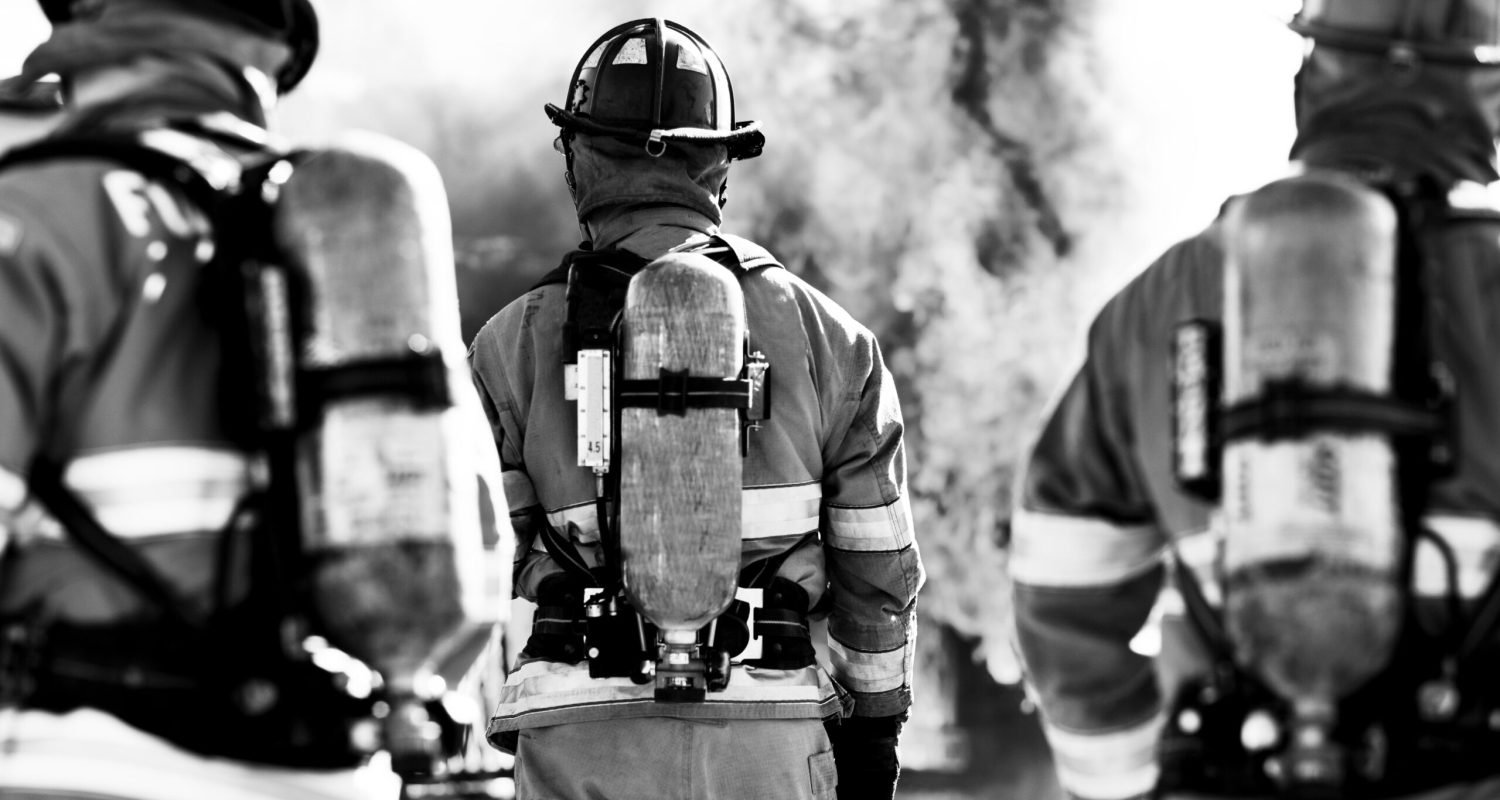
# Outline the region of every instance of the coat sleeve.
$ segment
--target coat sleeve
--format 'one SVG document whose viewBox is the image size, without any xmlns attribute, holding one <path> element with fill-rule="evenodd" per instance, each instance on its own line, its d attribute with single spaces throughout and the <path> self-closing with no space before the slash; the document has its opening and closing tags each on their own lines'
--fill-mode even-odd
<svg viewBox="0 0 1500 800">
<path fill-rule="evenodd" d="M 539 524 L 545 524 L 546 515 L 523 461 L 519 423 L 515 415 L 511 389 L 498 341 L 506 338 L 493 321 L 477 334 L 468 351 L 470 373 L 490 428 L 501 465 L 501 480 L 515 542 L 512 570 L 512 592 L 518 596 L 534 600 L 536 586 L 542 578 L 558 569 L 552 565 L 539 540 Z"/>
<path fill-rule="evenodd" d="M 1027 673 L 1027 689 L 1038 705 L 1061 783 L 1074 797 L 1110 800 L 1143 796 L 1156 782 L 1154 752 L 1160 725 L 1160 697 L 1151 660 L 1131 651 L 1129 643 L 1148 617 L 1163 582 L 1163 535 L 1155 519 L 1132 445 L 1134 439 L 1127 374 L 1136 367 L 1131 349 L 1139 346 L 1123 325 L 1123 304 L 1117 296 L 1090 329 L 1086 359 L 1050 413 L 1025 466 L 1014 520 L 1011 560 L 1018 643 Z"/>
<path fill-rule="evenodd" d="M 925 578 L 916 543 L 907 493 L 902 417 L 893 381 L 873 334 L 849 320 L 849 336 L 835 335 L 831 347 L 844 390 L 824 396 L 825 407 L 832 405 L 830 435 L 824 445 L 822 525 L 832 604 L 829 621 L 829 647 L 834 677 L 854 695 L 856 716 L 879 717 L 904 713 L 910 705 L 914 662 L 916 596 Z"/>
</svg>

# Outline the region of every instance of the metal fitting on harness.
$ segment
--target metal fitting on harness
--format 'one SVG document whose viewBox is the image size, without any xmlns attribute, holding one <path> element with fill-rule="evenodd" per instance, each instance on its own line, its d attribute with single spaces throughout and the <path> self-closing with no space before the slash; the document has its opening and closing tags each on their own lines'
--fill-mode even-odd
<svg viewBox="0 0 1500 800">
<path fill-rule="evenodd" d="M 730 608 L 703 629 L 670 639 L 631 607 L 622 592 L 609 593 L 597 588 L 586 589 L 583 606 L 584 650 L 592 678 L 629 677 L 638 684 L 656 683 L 659 702 L 691 702 L 705 700 L 707 692 L 721 691 L 728 686 L 733 663 L 772 669 L 800 669 L 811 665 L 815 659 L 806 617 L 807 595 L 796 583 L 778 577 L 768 589 L 740 588 Z"/>
</svg>

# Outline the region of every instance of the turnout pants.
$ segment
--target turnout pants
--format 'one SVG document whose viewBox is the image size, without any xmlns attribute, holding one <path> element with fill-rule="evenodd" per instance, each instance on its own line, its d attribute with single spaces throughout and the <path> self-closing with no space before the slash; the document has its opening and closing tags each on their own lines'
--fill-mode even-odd
<svg viewBox="0 0 1500 800">
<path fill-rule="evenodd" d="M 520 731 L 515 770 L 517 800 L 811 800 L 835 800 L 836 773 L 831 746 L 821 720 L 687 720 L 649 717 L 568 724 Z"/>
</svg>

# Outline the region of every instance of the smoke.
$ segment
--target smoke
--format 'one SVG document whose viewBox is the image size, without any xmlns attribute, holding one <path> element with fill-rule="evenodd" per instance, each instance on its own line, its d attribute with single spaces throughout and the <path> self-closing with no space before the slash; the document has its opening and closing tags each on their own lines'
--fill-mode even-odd
<svg viewBox="0 0 1500 800">
<path fill-rule="evenodd" d="M 1227 195 L 1252 188 L 1280 170 L 1290 138 L 1290 83 L 1297 43 L 1264 8 L 1245 3 L 1160 0 L 1123 4 L 1099 0 L 869 0 L 854 4 L 777 0 L 744 24 L 750 71 L 739 52 L 737 84 L 764 117 L 769 140 L 764 159 L 741 166 L 728 220 L 762 241 L 874 328 L 900 384 L 908 427 L 910 478 L 919 538 L 931 577 L 920 604 L 923 615 L 975 639 L 995 678 L 1014 682 L 1019 673 L 1007 640 L 1009 609 L 1004 547 L 1015 473 L 1050 396 L 1076 362 L 1082 331 L 1097 306 L 1169 243 L 1207 225 Z"/>
</svg>

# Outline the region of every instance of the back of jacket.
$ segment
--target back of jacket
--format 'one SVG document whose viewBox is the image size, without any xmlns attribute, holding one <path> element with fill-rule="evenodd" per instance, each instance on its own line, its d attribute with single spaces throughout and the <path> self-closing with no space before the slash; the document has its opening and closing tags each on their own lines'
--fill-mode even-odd
<svg viewBox="0 0 1500 800">
<path fill-rule="evenodd" d="M 797 548 L 780 567 L 779 576 L 798 582 L 815 605 L 830 591 L 829 628 L 833 674 L 857 701 L 857 713 L 877 717 L 902 712 L 910 704 L 914 602 L 923 577 L 907 503 L 901 416 L 892 380 L 872 334 L 829 299 L 766 257 L 737 273 L 744 296 L 752 349 L 764 352 L 771 366 L 771 418 L 751 434 L 744 466 L 742 564 L 747 564 Z M 534 511 L 539 508 L 552 528 L 567 533 L 592 565 L 600 565 L 593 473 L 576 465 L 574 402 L 563 400 L 563 330 L 566 286 L 554 284 L 537 288 L 498 313 L 475 338 L 469 356 L 493 426 L 517 536 L 517 593 L 532 600 L 542 579 L 561 570 L 538 540 Z M 651 686 L 636 686 L 626 678 L 589 679 L 588 666 L 523 659 L 511 675 L 490 730 L 509 730 L 561 722 L 662 714 L 721 717 L 822 717 L 839 712 L 838 697 L 820 669 L 789 670 L 736 668 L 727 689 L 700 703 L 656 704 Z M 625 239 L 621 247 L 651 259 L 667 249 L 642 237 Z M 683 234 L 671 244 L 707 239 Z"/>
<path fill-rule="evenodd" d="M 1014 527 L 1012 562 L 1019 640 L 1063 784 L 1079 797 L 1128 798 L 1155 783 L 1154 748 L 1162 722 L 1161 707 L 1183 678 L 1206 670 L 1205 650 L 1180 615 L 1181 601 L 1171 589 L 1159 600 L 1169 543 L 1181 567 L 1191 570 L 1213 604 L 1221 597 L 1213 566 L 1221 538 L 1211 528 L 1211 509 L 1177 487 L 1172 468 L 1171 338 L 1175 325 L 1191 319 L 1223 320 L 1223 256 L 1218 222 L 1201 234 L 1174 246 L 1107 304 L 1089 330 L 1086 359 L 1047 418 L 1026 466 Z M 1500 302 L 1500 219 L 1482 186 L 1463 183 L 1450 197 L 1446 215 L 1425 230 L 1427 263 L 1430 352 L 1457 376 L 1455 419 L 1460 438 L 1458 468 L 1453 476 L 1432 486 L 1427 523 L 1457 553 L 1460 592 L 1468 599 L 1480 594 L 1500 552 L 1500 414 L 1500 323 L 1493 311 Z M 1440 598 L 1449 588 L 1437 548 L 1424 541 L 1417 551 L 1413 589 L 1419 597 Z M 1161 652 L 1154 664 L 1146 637 L 1135 639 L 1155 606 L 1166 612 L 1161 624 Z"/>
<path fill-rule="evenodd" d="M 237 504 L 252 490 L 251 460 L 227 437 L 219 392 L 221 359 L 215 312 L 201 297 L 217 240 L 208 218 L 178 187 L 110 158 L 57 157 L 0 169 L 0 549 L 0 622 L 41 635 L 6 641 L 12 647 L 43 643 L 49 654 L 68 652 L 42 665 L 53 691 L 41 700 L 16 673 L 0 678 L 0 793 L 120 797 L 217 796 L 290 799 L 396 797 L 399 782 L 389 770 L 337 766 L 311 769 L 248 762 L 221 755 L 228 713 L 202 725 L 193 716 L 223 710 L 214 688 L 183 679 L 212 655 L 170 644 L 173 631 L 136 591 L 82 553 L 28 491 L 27 476 L 40 457 L 61 466 L 63 482 L 111 535 L 136 551 L 194 612 L 206 611 L 220 590 L 216 576 L 224 571 L 223 600 L 239 600 L 248 582 L 244 536 L 221 542 Z M 115 110 L 110 129 L 163 131 L 167 119 L 201 122 L 215 133 L 172 136 L 174 143 L 231 168 L 260 149 L 249 126 L 208 101 L 181 103 L 162 97 Z M 166 692 L 178 698 L 176 705 L 150 706 Z"/>
<path fill-rule="evenodd" d="M 127 620 L 142 611 L 138 595 L 76 551 L 28 495 L 25 476 L 39 456 L 64 465 L 64 479 L 107 529 L 134 547 L 189 599 L 208 601 L 217 537 L 248 485 L 248 462 L 222 435 L 217 396 L 218 337 L 199 299 L 201 273 L 215 250 L 208 219 L 175 188 L 111 160 L 67 158 L 17 165 L 0 173 L 0 518 L 15 553 L 0 589 L 0 614 L 39 606 L 48 617 L 78 624 Z"/>
</svg>

